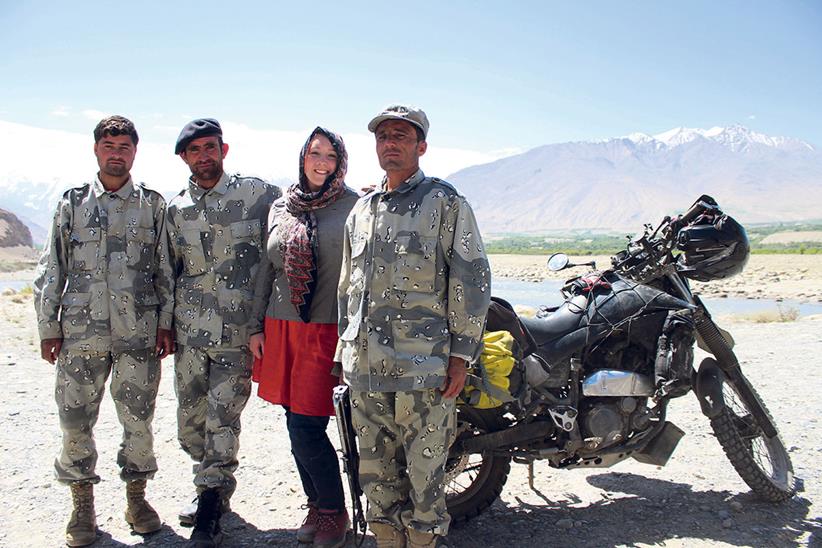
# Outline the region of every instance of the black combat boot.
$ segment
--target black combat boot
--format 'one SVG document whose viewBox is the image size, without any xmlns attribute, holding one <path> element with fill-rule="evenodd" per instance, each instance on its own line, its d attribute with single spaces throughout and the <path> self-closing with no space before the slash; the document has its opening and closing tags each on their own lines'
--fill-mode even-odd
<svg viewBox="0 0 822 548">
<path fill-rule="evenodd" d="M 221 502 L 219 492 L 215 489 L 206 489 L 198 496 L 198 506 L 195 518 L 194 528 L 188 544 L 188 548 L 214 548 L 219 545 L 222 539 L 222 535 L 220 526 L 221 510 Z"/>
</svg>

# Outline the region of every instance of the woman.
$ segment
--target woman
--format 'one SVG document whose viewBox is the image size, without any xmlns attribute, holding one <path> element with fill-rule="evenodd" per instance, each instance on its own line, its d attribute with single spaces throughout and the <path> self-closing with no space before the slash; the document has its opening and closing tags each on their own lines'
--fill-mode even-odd
<svg viewBox="0 0 822 548">
<path fill-rule="evenodd" d="M 344 184 L 347 165 L 347 155 L 342 138 L 319 126 L 311 134 L 301 150 L 299 179 L 272 207 L 269 217 L 267 248 L 268 260 L 263 260 L 255 289 L 255 310 L 261 332 L 251 336 L 249 344 L 255 359 L 254 380 L 259 381 L 258 394 L 262 399 L 284 406 L 292 450 L 307 499 L 308 514 L 297 534 L 300 542 L 323 548 L 343 546 L 350 523 L 346 509 L 337 456 L 325 430 L 333 413 L 332 390 L 338 383 L 338 371 L 332 372 L 337 336 L 337 305 L 336 294 L 341 264 L 343 228 L 348 214 L 359 196 Z"/>
</svg>

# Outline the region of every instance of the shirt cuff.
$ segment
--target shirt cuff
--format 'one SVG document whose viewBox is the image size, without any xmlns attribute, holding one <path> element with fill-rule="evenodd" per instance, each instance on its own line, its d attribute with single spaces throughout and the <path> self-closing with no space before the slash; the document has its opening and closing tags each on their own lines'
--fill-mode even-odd
<svg viewBox="0 0 822 548">
<path fill-rule="evenodd" d="M 38 329 L 39 335 L 41 341 L 47 339 L 63 339 L 63 334 L 59 322 L 43 322 L 38 325 Z"/>
</svg>

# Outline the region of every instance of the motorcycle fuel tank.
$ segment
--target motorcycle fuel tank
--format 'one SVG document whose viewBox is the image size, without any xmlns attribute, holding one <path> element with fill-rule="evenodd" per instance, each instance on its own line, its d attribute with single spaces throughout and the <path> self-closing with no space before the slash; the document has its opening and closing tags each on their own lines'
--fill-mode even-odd
<svg viewBox="0 0 822 548">
<path fill-rule="evenodd" d="M 651 379 L 645 375 L 619 370 L 598 370 L 583 381 L 582 390 L 585 396 L 621 397 L 626 396 L 651 396 L 654 390 Z"/>
</svg>

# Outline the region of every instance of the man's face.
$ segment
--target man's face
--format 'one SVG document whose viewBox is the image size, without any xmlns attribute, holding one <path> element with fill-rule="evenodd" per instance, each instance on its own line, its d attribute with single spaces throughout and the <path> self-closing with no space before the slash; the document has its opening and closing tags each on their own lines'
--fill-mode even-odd
<svg viewBox="0 0 822 548">
<path fill-rule="evenodd" d="M 427 148 L 427 143 L 423 141 L 418 142 L 415 128 L 411 123 L 401 120 L 388 120 L 381 123 L 375 132 L 376 142 L 376 150 L 380 165 L 384 171 L 412 171 L 417 169 L 419 165 L 419 157 L 423 155 Z"/>
<path fill-rule="evenodd" d="M 122 177 L 128 175 L 133 164 L 136 154 L 136 147 L 132 141 L 130 136 L 126 135 L 111 136 L 107 134 L 94 144 L 94 151 L 101 173 L 115 177 Z"/>
<path fill-rule="evenodd" d="M 208 136 L 192 140 L 185 148 L 180 155 L 183 160 L 189 167 L 196 180 L 213 180 L 219 178 L 223 172 L 223 160 L 228 150 L 228 145 L 224 143 L 221 145 L 218 136 Z"/>
</svg>

